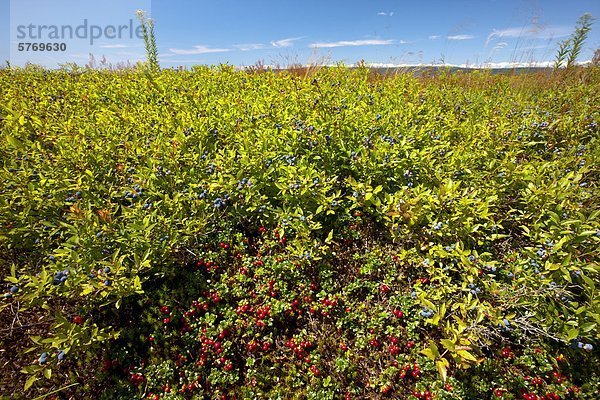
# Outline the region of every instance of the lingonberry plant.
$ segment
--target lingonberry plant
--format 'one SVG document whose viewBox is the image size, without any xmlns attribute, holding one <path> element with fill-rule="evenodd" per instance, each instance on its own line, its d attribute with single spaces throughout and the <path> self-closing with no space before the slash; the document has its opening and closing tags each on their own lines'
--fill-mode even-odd
<svg viewBox="0 0 600 400">
<path fill-rule="evenodd" d="M 364 68 L 322 68 L 302 77 L 289 73 L 235 71 L 225 66 L 181 71 L 52 72 L 34 68 L 0 70 L 0 266 L 3 279 L 0 335 L 1 387 L 10 388 L 16 398 L 53 397 L 124 399 L 279 398 L 332 399 L 595 399 L 600 388 L 598 349 L 600 214 L 598 197 L 600 70 L 596 67 L 574 69 L 571 76 L 449 74 L 424 79 L 404 74 L 383 78 Z"/>
</svg>

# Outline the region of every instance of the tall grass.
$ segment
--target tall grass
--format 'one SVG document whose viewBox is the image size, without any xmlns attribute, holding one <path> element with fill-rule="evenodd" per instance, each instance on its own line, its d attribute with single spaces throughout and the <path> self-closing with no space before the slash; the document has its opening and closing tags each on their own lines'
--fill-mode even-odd
<svg viewBox="0 0 600 400">
<path fill-rule="evenodd" d="M 565 66 L 568 70 L 575 65 L 576 60 L 580 54 L 584 43 L 588 35 L 594 20 L 591 14 L 586 13 L 580 17 L 577 23 L 575 30 L 568 39 L 566 39 L 560 43 L 555 60 L 554 68 L 557 69 Z"/>
</svg>

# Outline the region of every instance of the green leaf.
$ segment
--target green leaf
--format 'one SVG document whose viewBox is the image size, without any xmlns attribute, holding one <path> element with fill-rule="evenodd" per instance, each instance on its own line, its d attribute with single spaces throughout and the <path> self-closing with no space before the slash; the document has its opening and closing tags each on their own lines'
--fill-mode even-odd
<svg viewBox="0 0 600 400">
<path fill-rule="evenodd" d="M 325 238 L 325 243 L 328 244 L 330 244 L 333 238 L 333 230 L 331 230 L 328 235 L 326 239 Z"/>
<path fill-rule="evenodd" d="M 426 356 L 432 360 L 435 360 L 436 357 L 430 348 L 426 348 L 422 350 L 421 351 L 420 353 Z"/>
<path fill-rule="evenodd" d="M 549 271 L 554 271 L 560 269 L 561 265 L 559 264 L 553 263 L 549 261 L 546 261 L 545 265 L 545 269 Z"/>
<path fill-rule="evenodd" d="M 592 291 L 595 291 L 595 284 L 593 280 L 588 277 L 584 275 L 582 275 L 582 278 L 584 281 L 589 287 Z"/>
<path fill-rule="evenodd" d="M 52 374 L 52 370 L 48 368 L 46 368 L 45 370 L 44 368 L 43 374 L 46 379 L 50 379 Z"/>
<path fill-rule="evenodd" d="M 32 376 L 30 376 L 26 381 L 24 387 L 24 391 L 27 391 L 33 384 L 37 379 L 38 378 L 34 375 Z"/>
<path fill-rule="evenodd" d="M 597 324 L 593 322 L 589 322 L 581 325 L 580 326 L 581 331 L 586 333 L 591 331 L 595 329 L 597 325 Z"/>
<path fill-rule="evenodd" d="M 447 376 L 447 370 L 448 362 L 445 358 L 440 360 L 436 361 L 436 368 L 443 382 L 446 382 Z"/>
<path fill-rule="evenodd" d="M 466 360 L 475 362 L 477 361 L 476 357 L 472 354 L 465 350 L 458 350 L 457 353 L 460 357 Z"/>
<path fill-rule="evenodd" d="M 431 342 L 430 346 L 429 347 L 432 353 L 435 357 L 435 358 L 439 357 L 439 353 L 438 348 L 435 344 L 436 343 Z"/>
<path fill-rule="evenodd" d="M 455 343 L 452 341 L 447 339 L 444 339 L 440 340 L 440 342 L 446 349 L 452 352 L 454 352 L 455 348 Z"/>
<path fill-rule="evenodd" d="M 24 148 L 24 146 L 21 141 L 11 136 L 8 135 L 7 134 L 6 139 L 9 145 L 18 149 L 20 149 Z"/>
<path fill-rule="evenodd" d="M 579 329 L 575 328 L 574 328 L 567 330 L 567 341 L 570 341 L 578 337 L 579 333 Z"/>
</svg>

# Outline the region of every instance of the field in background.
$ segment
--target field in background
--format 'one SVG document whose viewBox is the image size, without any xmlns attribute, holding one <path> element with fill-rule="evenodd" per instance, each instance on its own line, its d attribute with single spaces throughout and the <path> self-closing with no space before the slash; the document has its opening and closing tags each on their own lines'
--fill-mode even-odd
<svg viewBox="0 0 600 400">
<path fill-rule="evenodd" d="M 48 398 L 223 398 L 594 399 L 600 388 L 598 372 L 600 204 L 598 197 L 600 71 L 597 67 L 498 75 L 487 71 L 381 75 L 366 68 L 321 68 L 247 72 L 225 67 L 197 67 L 190 71 L 47 71 L 34 68 L 0 70 L 0 274 L 4 279 L 0 309 L 0 395 L 29 398 L 52 393 Z"/>
</svg>

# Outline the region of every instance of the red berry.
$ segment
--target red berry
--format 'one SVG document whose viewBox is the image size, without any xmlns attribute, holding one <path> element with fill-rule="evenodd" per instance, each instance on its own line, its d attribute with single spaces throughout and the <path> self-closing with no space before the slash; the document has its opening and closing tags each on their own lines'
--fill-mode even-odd
<svg viewBox="0 0 600 400">
<path fill-rule="evenodd" d="M 108 359 L 104 359 L 103 362 L 102 369 L 103 371 L 107 371 L 111 369 L 113 365 L 112 361 Z"/>
<path fill-rule="evenodd" d="M 310 370 L 314 375 L 318 377 L 319 376 L 321 375 L 321 371 L 314 365 L 313 364 L 310 368 Z"/>
<path fill-rule="evenodd" d="M 512 350 L 510 348 L 506 347 L 501 350 L 501 356 L 505 358 L 512 358 L 513 356 Z"/>
<path fill-rule="evenodd" d="M 223 339 L 229 336 L 230 332 L 228 329 L 224 329 L 224 330 L 220 332 L 218 336 L 220 338 L 218 339 Z"/>
<path fill-rule="evenodd" d="M 396 316 L 398 318 L 402 318 L 404 314 L 403 313 L 401 310 L 397 309 L 396 308 L 393 312 L 394 316 Z"/>
<path fill-rule="evenodd" d="M 416 379 L 420 377 L 420 369 L 417 367 L 415 367 L 411 372 L 411 376 Z"/>
<path fill-rule="evenodd" d="M 170 310 L 168 306 L 164 305 L 160 308 L 160 312 L 164 315 L 166 315 L 170 313 Z"/>
<path fill-rule="evenodd" d="M 84 320 L 82 319 L 84 318 L 79 315 L 75 315 L 73 318 L 73 323 L 78 325 L 82 324 Z"/>
</svg>

